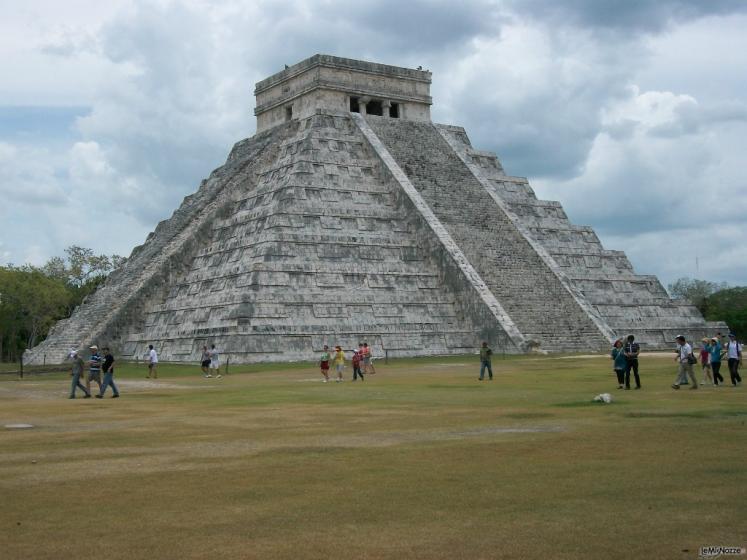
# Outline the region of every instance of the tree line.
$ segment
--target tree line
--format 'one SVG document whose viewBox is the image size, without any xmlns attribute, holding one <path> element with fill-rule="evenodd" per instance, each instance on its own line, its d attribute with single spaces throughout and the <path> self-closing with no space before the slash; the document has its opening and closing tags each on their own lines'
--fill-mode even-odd
<svg viewBox="0 0 747 560">
<path fill-rule="evenodd" d="M 723 321 L 727 323 L 731 331 L 736 333 L 742 341 L 747 337 L 747 287 L 730 287 L 725 283 L 716 283 L 703 280 L 687 278 L 681 278 L 668 285 L 668 290 L 672 298 L 688 301 L 698 308 L 706 319 L 712 321 Z"/>
<path fill-rule="evenodd" d="M 40 267 L 28 265 L 18 266 L 10 265 L 0 266 L 0 361 L 18 361 L 24 350 L 34 346 L 44 339 L 52 326 L 60 319 L 69 317 L 77 306 L 103 282 L 111 271 L 121 266 L 125 259 L 117 255 L 97 255 L 90 249 L 73 245 L 65 249 L 65 257 L 53 257 Z"/>
</svg>

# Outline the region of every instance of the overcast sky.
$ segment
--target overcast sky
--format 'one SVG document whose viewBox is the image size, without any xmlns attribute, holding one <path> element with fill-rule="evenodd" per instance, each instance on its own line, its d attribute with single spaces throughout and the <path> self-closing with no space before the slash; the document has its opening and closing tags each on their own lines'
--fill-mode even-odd
<svg viewBox="0 0 747 560">
<path fill-rule="evenodd" d="M 497 153 L 509 175 L 527 176 L 539 197 L 561 201 L 573 223 L 593 226 L 608 249 L 625 250 L 639 273 L 657 275 L 665 285 L 683 275 L 747 286 L 747 2 L 742 0 L 484 0 L 268 1 L 0 0 L 0 263 L 40 265 L 72 244 L 127 256 L 215 168 L 223 164 L 232 144 L 255 133 L 253 83 L 317 52 L 408 67 L 422 66 L 433 71 L 433 120 L 465 127 L 475 147 Z"/>
</svg>

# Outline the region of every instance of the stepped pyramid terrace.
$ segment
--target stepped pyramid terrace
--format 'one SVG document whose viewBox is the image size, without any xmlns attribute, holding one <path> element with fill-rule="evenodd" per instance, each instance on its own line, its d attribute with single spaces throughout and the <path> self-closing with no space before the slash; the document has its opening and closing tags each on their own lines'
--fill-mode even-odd
<svg viewBox="0 0 747 560">
<path fill-rule="evenodd" d="M 45 341 L 25 355 L 27 363 L 62 362 L 71 347 L 108 344 L 123 359 L 140 357 L 152 343 L 163 360 L 197 361 L 203 345 L 215 344 L 231 362 L 311 360 L 325 343 L 349 349 L 366 340 L 377 355 L 402 356 L 473 353 L 484 339 L 498 352 L 521 353 L 536 348 L 552 352 L 607 350 L 615 337 L 633 333 L 646 349 L 670 347 L 677 333 L 696 340 L 726 326 L 707 323 L 694 306 L 670 299 L 656 277 L 637 275 L 623 252 L 605 249 L 590 227 L 571 224 L 559 202 L 538 200 L 526 179 L 506 174 L 496 154 L 473 148 L 463 127 L 431 123 L 430 72 L 317 54 L 255 84 L 257 134 L 234 145 L 226 161 L 191 194 L 69 318 L 58 323 Z"/>
</svg>

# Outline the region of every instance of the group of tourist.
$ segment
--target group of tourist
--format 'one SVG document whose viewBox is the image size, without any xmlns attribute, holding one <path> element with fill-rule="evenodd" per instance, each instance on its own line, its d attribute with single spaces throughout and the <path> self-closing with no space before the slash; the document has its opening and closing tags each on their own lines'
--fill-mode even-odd
<svg viewBox="0 0 747 560">
<path fill-rule="evenodd" d="M 677 347 L 675 360 L 678 364 L 677 376 L 671 387 L 676 390 L 692 381 L 691 389 L 699 389 L 693 366 L 699 362 L 703 373 L 703 379 L 699 385 L 712 385 L 717 387 L 725 383 L 720 371 L 722 359 L 727 359 L 731 383 L 734 388 L 742 384 L 739 369 L 742 364 L 742 344 L 737 341 L 734 333 L 730 333 L 725 341 L 719 333 L 715 338 L 703 338 L 698 359 L 694 355 L 692 346 L 682 334 L 676 337 Z M 88 362 L 88 372 L 85 376 L 85 386 L 81 382 L 87 365 L 76 349 L 71 349 L 68 357 L 72 362 L 70 399 L 76 398 L 76 389 L 82 390 L 85 398 L 92 398 L 91 383 L 95 382 L 99 388 L 96 398 L 102 398 L 109 386 L 112 390 L 112 399 L 121 396 L 114 380 L 114 358 L 108 347 L 102 348 L 103 356 L 99 353 L 98 347 L 93 344 Z M 635 382 L 635 389 L 642 389 L 639 371 L 640 346 L 632 334 L 614 341 L 611 355 L 619 389 L 630 390 L 630 378 L 632 372 Z M 338 344 L 332 353 L 326 344 L 320 358 L 320 369 L 325 383 L 330 381 L 329 371 L 331 362 L 336 370 L 335 382 L 342 382 L 346 363 L 345 351 Z M 371 349 L 367 342 L 361 342 L 352 354 L 353 381 L 364 380 L 366 374 L 375 374 Z M 219 354 L 213 343 L 210 349 L 204 345 L 201 355 L 201 368 L 205 378 L 221 378 Z M 487 370 L 489 380 L 493 380 L 491 360 L 493 353 L 487 342 L 483 342 L 480 351 L 480 369 L 479 380 L 483 381 Z M 153 345 L 149 345 L 145 358 L 148 368 L 147 379 L 157 379 L 158 356 Z"/>
<path fill-rule="evenodd" d="M 219 353 L 214 343 L 209 350 L 207 346 L 203 346 L 201 357 L 201 369 L 205 378 L 213 378 L 211 377 L 221 378 L 220 369 Z"/>
<path fill-rule="evenodd" d="M 722 341 L 723 337 L 719 333 L 715 338 L 702 338 L 702 345 L 699 354 L 700 362 L 704 377 L 700 385 L 712 384 L 717 387 L 724 384 L 724 379 L 720 373 L 720 368 L 723 357 L 727 359 L 732 386 L 736 387 L 741 385 L 741 377 L 739 373 L 739 368 L 742 363 L 742 344 L 737 341 L 734 333 L 728 334 L 728 341 Z M 630 390 L 630 373 L 633 372 L 635 381 L 635 389 L 641 389 L 638 358 L 640 353 L 640 346 L 635 341 L 634 335 L 630 335 L 625 338 L 621 338 L 615 341 L 611 353 L 614 371 L 617 377 L 619 389 Z M 678 335 L 676 339 L 677 347 L 674 360 L 678 363 L 677 377 L 672 385 L 673 389 L 677 390 L 683 385 L 689 384 L 688 377 L 692 382 L 690 389 L 698 389 L 699 385 L 694 372 L 693 367 L 698 361 L 694 354 L 692 345 L 687 342 L 685 335 Z"/>
<path fill-rule="evenodd" d="M 110 385 L 112 389 L 112 398 L 119 398 L 119 391 L 113 379 L 114 373 L 114 358 L 108 347 L 101 348 L 105 355 L 100 355 L 97 345 L 90 346 L 91 355 L 88 361 L 88 372 L 85 387 L 80 381 L 85 369 L 85 362 L 75 349 L 71 350 L 68 357 L 72 360 L 72 369 L 71 374 L 72 378 L 71 389 L 69 399 L 76 399 L 76 389 L 81 389 L 84 393 L 84 398 L 91 398 L 91 383 L 96 382 L 99 388 L 99 392 L 94 397 L 102 399 L 107 389 Z M 101 377 L 102 369 L 104 374 L 103 383 Z"/>
<path fill-rule="evenodd" d="M 345 368 L 346 358 L 345 353 L 341 346 L 335 346 L 333 354 L 331 353 L 328 345 L 324 345 L 322 354 L 320 358 L 320 368 L 323 378 L 324 383 L 330 381 L 329 374 L 330 362 L 334 363 L 335 369 L 337 375 L 335 381 L 339 383 L 343 381 L 343 373 Z M 371 349 L 366 341 L 358 344 L 358 349 L 354 350 L 351 359 L 351 363 L 353 370 L 353 376 L 352 380 L 355 381 L 359 378 L 364 382 L 364 374 L 376 374 L 371 351 Z"/>
<path fill-rule="evenodd" d="M 701 385 L 712 384 L 716 387 L 724 384 L 724 379 L 720 373 L 721 362 L 725 357 L 727 360 L 731 383 L 733 387 L 741 386 L 741 377 L 739 373 L 739 368 L 742 363 L 742 344 L 737 341 L 734 333 L 730 333 L 727 340 L 723 345 L 720 334 L 710 339 L 706 338 L 702 339 L 702 344 L 699 355 L 701 367 L 704 376 Z M 698 389 L 698 383 L 692 367 L 699 361 L 694 355 L 692 346 L 688 343 L 683 335 L 679 335 L 676 340 L 678 345 L 677 354 L 675 358 L 679 365 L 677 377 L 672 385 L 672 389 L 679 389 L 681 385 L 686 384 L 689 376 L 693 383 L 690 389 Z"/>
</svg>

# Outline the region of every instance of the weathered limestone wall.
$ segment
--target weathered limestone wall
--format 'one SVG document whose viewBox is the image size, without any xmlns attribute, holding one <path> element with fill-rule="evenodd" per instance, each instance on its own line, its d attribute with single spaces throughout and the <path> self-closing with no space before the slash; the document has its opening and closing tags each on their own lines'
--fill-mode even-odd
<svg viewBox="0 0 747 560">
<path fill-rule="evenodd" d="M 511 220 L 459 158 L 433 124 L 372 117 L 367 118 L 370 125 L 431 209 L 453 238 L 524 336 L 540 343 L 543 349 L 556 351 L 597 350 L 608 345 L 608 338 L 516 227 Z"/>
<path fill-rule="evenodd" d="M 526 179 L 506 175 L 496 155 L 473 148 L 463 127 L 437 125 L 441 133 L 488 190 L 505 203 L 506 208 L 529 237 L 542 246 L 560 272 L 596 311 L 597 315 L 608 325 L 614 336 L 632 334 L 648 348 L 670 348 L 676 334 L 685 334 L 689 340 L 697 340 L 718 330 L 727 330 L 724 323 L 707 323 L 694 306 L 671 300 L 656 277 L 636 274 L 623 251 L 605 250 L 591 227 L 573 225 L 568 219 L 559 202 L 538 200 Z"/>
<path fill-rule="evenodd" d="M 318 114 L 271 131 L 271 141 L 260 151 L 255 138 L 236 145 L 225 168 L 214 172 L 211 196 L 222 198 L 207 220 L 182 219 L 184 207 L 158 229 L 144 246 L 133 253 L 125 270 L 112 277 L 94 301 L 86 302 L 71 320 L 78 332 L 74 338 L 49 337 L 47 362 L 63 359 L 68 347 L 108 343 L 124 358 L 142 356 L 148 344 L 154 344 L 163 360 L 195 361 L 203 345 L 215 343 L 232 362 L 312 359 L 325 343 L 352 347 L 366 340 L 378 355 L 401 356 L 473 352 L 484 338 L 499 351 L 516 352 L 522 350 L 481 301 L 452 258 L 355 125 L 350 114 Z M 135 271 L 164 250 L 171 255 L 148 281 L 139 278 Z M 99 312 L 104 322 L 90 329 L 81 329 L 81 320 Z M 119 304 L 111 295 L 131 292 Z M 107 317 L 107 306 L 117 311 Z"/>
</svg>

